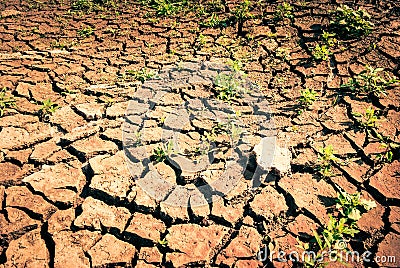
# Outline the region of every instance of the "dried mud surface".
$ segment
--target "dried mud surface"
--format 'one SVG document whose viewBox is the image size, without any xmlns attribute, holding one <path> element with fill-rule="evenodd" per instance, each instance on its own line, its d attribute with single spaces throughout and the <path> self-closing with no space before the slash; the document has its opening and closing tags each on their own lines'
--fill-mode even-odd
<svg viewBox="0 0 400 268">
<path fill-rule="evenodd" d="M 247 39 L 237 37 L 235 27 L 220 29 L 198 28 L 198 19 L 188 14 L 177 19 L 165 18 L 153 20 L 145 14 L 152 11 L 138 4 L 120 5 L 118 17 L 112 10 L 79 15 L 70 13 L 70 4 L 43 4 L 32 1 L 1 1 L 0 6 L 0 86 L 9 89 L 16 100 L 16 108 L 6 110 L 0 121 L 0 267 L 170 267 L 187 266 L 258 267 L 291 267 L 295 264 L 257 260 L 257 252 L 266 245 L 274 250 L 295 251 L 296 237 L 312 235 L 311 229 L 327 224 L 330 204 L 336 196 L 334 183 L 349 192 L 361 191 L 363 197 L 376 201 L 377 207 L 365 214 L 359 222 L 361 232 L 350 245 L 359 251 L 370 250 L 374 256 L 395 255 L 400 262 L 400 207 L 400 160 L 397 152 L 392 163 L 382 163 L 376 160 L 379 144 L 368 137 L 365 132 L 354 127 L 356 119 L 351 112 L 361 112 L 370 106 L 380 111 L 378 130 L 399 143 L 400 125 L 400 86 L 390 89 L 387 95 L 370 100 L 338 93 L 340 85 L 352 75 L 360 72 L 365 64 L 383 68 L 400 78 L 400 7 L 391 1 L 381 1 L 377 4 L 361 2 L 357 4 L 370 12 L 376 28 L 367 38 L 345 41 L 346 50 L 336 49 L 330 62 L 308 64 L 312 54 L 306 48 L 314 45 L 322 25 L 329 21 L 328 11 L 336 8 L 342 1 L 308 1 L 306 7 L 295 2 L 294 22 L 291 26 L 285 21 L 272 24 L 257 20 L 244 23 Z M 141 82 L 121 79 L 126 70 L 138 70 L 144 67 L 156 71 L 179 62 L 226 62 L 227 59 L 241 59 L 249 79 L 261 86 L 274 117 L 280 144 L 290 149 L 292 156 L 291 174 L 274 175 L 255 191 L 248 191 L 245 179 L 234 191 L 203 209 L 169 209 L 148 197 L 132 180 L 123 160 L 121 128 L 128 100 L 140 88 Z M 332 144 L 339 158 L 348 161 L 348 165 L 334 165 L 335 176 L 327 180 L 317 179 L 313 168 L 318 158 L 318 147 Z M 312 108 L 299 115 L 295 109 L 300 91 L 307 87 L 316 88 L 320 96 Z M 41 102 L 49 98 L 60 107 L 44 121 L 38 116 Z M 83 39 L 76 31 L 88 26 L 94 28 L 94 34 Z M 115 176 L 121 183 L 112 183 Z M 277 4 L 271 5 L 271 15 Z M 372 267 L 384 264 L 373 262 Z M 204 41 L 199 42 L 200 33 Z M 195 91 L 189 94 L 203 94 Z"/>
</svg>

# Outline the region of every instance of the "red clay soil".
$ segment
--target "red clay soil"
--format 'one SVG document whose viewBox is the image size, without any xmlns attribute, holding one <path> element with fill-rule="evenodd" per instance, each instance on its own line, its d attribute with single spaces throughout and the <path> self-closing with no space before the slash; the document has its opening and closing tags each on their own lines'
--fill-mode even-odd
<svg viewBox="0 0 400 268">
<path fill-rule="evenodd" d="M 353 93 L 340 88 L 352 76 L 361 72 L 366 64 L 384 68 L 390 75 L 400 77 L 400 6 L 393 1 L 358 2 L 352 6 L 360 7 L 368 11 L 375 26 L 371 34 L 363 38 L 343 40 L 332 48 L 329 61 L 313 61 L 311 49 L 321 40 L 319 36 L 329 23 L 331 16 L 328 10 L 335 10 L 342 1 L 292 1 L 294 18 L 275 22 L 272 18 L 279 3 L 266 4 L 263 19 L 255 17 L 244 23 L 242 36 L 237 35 L 236 24 L 219 28 L 207 28 L 198 23 L 207 21 L 207 14 L 197 18 L 193 11 L 167 17 L 158 16 L 152 8 L 138 3 L 119 3 L 117 7 L 89 12 L 73 11 L 69 2 L 10 1 L 0 2 L 0 87 L 6 88 L 6 95 L 14 98 L 16 107 L 7 107 L 0 119 L 0 267 L 176 267 L 189 265 L 215 267 L 293 267 L 299 263 L 278 261 L 273 252 L 296 252 L 299 239 L 305 242 L 312 238 L 313 232 L 327 225 L 331 213 L 335 214 L 334 200 L 337 196 L 338 186 L 350 193 L 360 192 L 363 198 L 375 201 L 377 207 L 364 214 L 357 224 L 360 232 L 347 243 L 350 248 L 359 252 L 371 251 L 370 261 L 353 262 L 350 266 L 400 266 L 400 155 L 398 149 L 392 149 L 393 159 L 379 159 L 378 154 L 388 152 L 374 134 L 379 133 L 395 144 L 400 143 L 400 88 L 397 84 L 387 90 L 387 94 L 377 97 Z M 141 83 L 124 74 L 129 70 L 157 70 L 181 62 L 228 62 L 229 59 L 240 60 L 249 79 L 259 85 L 268 101 L 282 147 L 288 147 L 292 155 L 291 172 L 282 174 L 271 173 L 269 179 L 253 192 L 244 181 L 231 193 L 218 199 L 203 209 L 168 210 L 147 195 L 133 182 L 124 162 L 121 127 L 128 101 Z M 322 179 L 317 170 L 319 148 L 332 145 L 339 160 L 332 165 L 332 176 Z M 360 126 L 354 113 L 364 113 L 368 107 L 375 109 L 379 119 L 373 131 L 368 131 Z M 319 96 L 311 107 L 299 113 L 300 90 L 313 88 Z M 53 113 L 45 114 L 39 111 L 47 98 L 59 107 Z M 265 248 L 274 256 L 260 261 L 257 253 Z M 224 8 L 232 10 L 236 3 L 222 1 Z M 114 177 L 122 182 L 113 186 Z M 94 32 L 84 35 L 89 26 Z M 342 267 L 337 262 L 331 267 Z"/>
</svg>

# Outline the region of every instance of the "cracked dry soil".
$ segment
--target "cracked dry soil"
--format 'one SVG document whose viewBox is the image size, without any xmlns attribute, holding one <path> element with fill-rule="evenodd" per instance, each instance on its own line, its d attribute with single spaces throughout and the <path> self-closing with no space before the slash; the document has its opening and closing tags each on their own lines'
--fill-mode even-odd
<svg viewBox="0 0 400 268">
<path fill-rule="evenodd" d="M 339 88 L 349 77 L 360 72 L 366 64 L 384 68 L 393 75 L 400 77 L 400 6 L 394 1 L 354 1 L 355 5 L 369 11 L 375 24 L 375 30 L 363 39 L 342 41 L 345 49 L 335 48 L 329 62 L 310 63 L 311 53 L 308 48 L 314 46 L 322 29 L 329 21 L 329 10 L 334 10 L 342 1 L 307 1 L 306 5 L 292 1 L 294 18 L 291 24 L 287 20 L 272 23 L 254 19 L 245 22 L 243 30 L 246 38 L 236 36 L 236 27 L 216 28 L 199 27 L 199 19 L 190 13 L 175 17 L 157 17 L 152 9 L 136 3 L 119 3 L 117 15 L 113 9 L 88 13 L 72 13 L 69 1 L 47 3 L 11 0 L 0 2 L 0 86 L 15 98 L 15 106 L 6 110 L 0 121 L 0 267 L 174 267 L 185 266 L 246 267 L 292 267 L 300 264 L 269 259 L 262 262 L 257 259 L 257 252 L 265 246 L 270 250 L 289 252 L 296 249 L 298 237 L 305 240 L 312 236 L 312 231 L 327 224 L 337 185 L 351 193 L 361 192 L 363 197 L 375 201 L 378 206 L 364 214 L 358 224 L 361 232 L 350 243 L 351 248 L 363 252 L 368 249 L 374 256 L 396 256 L 396 263 L 352 263 L 351 266 L 400 266 L 399 152 L 395 151 L 391 163 L 377 162 L 376 155 L 383 149 L 366 132 L 356 128 L 354 114 L 372 106 L 380 115 L 376 130 L 398 143 L 400 130 L 400 86 L 388 90 L 387 95 L 370 99 L 343 93 Z M 249 190 L 249 182 L 243 177 L 233 191 L 202 208 L 169 208 L 148 196 L 134 181 L 124 162 L 122 130 L 126 108 L 133 95 L 141 92 L 141 82 L 127 79 L 124 75 L 127 70 L 147 69 L 157 71 L 180 62 L 205 62 L 225 63 L 229 59 L 242 60 L 247 77 L 262 88 L 274 120 L 279 143 L 291 150 L 291 174 L 271 173 L 263 184 L 255 190 Z M 317 178 L 315 168 L 319 147 L 333 145 L 337 156 L 348 164 L 333 166 L 334 176 L 324 180 Z M 300 92 L 303 88 L 314 88 L 320 96 L 311 107 L 299 115 L 296 109 Z M 38 112 L 43 101 L 50 99 L 60 107 L 44 119 Z M 180 94 L 194 98 L 210 94 L 192 83 L 188 90 L 181 89 Z M 76 31 L 89 26 L 94 29 L 93 34 L 83 38 Z M 149 122 L 149 143 L 159 123 Z M 270 3 L 265 16 L 272 16 L 278 3 Z M 222 2 L 226 10 L 232 9 L 235 2 Z M 168 168 L 160 163 L 157 167 L 168 175 Z M 336 263 L 332 267 L 344 266 Z"/>
</svg>

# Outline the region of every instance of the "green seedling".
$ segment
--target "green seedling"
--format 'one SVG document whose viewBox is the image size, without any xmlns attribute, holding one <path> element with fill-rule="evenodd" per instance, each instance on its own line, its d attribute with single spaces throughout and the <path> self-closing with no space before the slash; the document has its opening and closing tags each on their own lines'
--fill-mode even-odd
<svg viewBox="0 0 400 268">
<path fill-rule="evenodd" d="M 218 92 L 217 98 L 218 98 L 229 103 L 235 100 L 244 92 L 244 88 L 241 87 L 240 82 L 235 76 L 234 74 L 219 74 L 215 79 L 214 83 L 216 91 Z"/>
<path fill-rule="evenodd" d="M 242 35 L 243 33 L 243 26 L 246 21 L 254 17 L 251 13 L 251 3 L 249 0 L 245 0 L 235 8 L 233 12 L 234 21 L 237 22 L 237 33 L 238 35 Z"/>
<path fill-rule="evenodd" d="M 359 37 L 370 34 L 373 29 L 374 25 L 370 20 L 371 16 L 364 10 L 360 9 L 354 10 L 346 5 L 342 5 L 337 8 L 333 15 L 334 20 L 329 23 L 333 29 L 343 37 L 347 38 L 350 37 Z"/>
<path fill-rule="evenodd" d="M 164 238 L 164 239 L 158 241 L 158 244 L 163 247 L 166 247 L 168 245 L 168 241 Z"/>
<path fill-rule="evenodd" d="M 72 3 L 72 9 L 75 10 L 81 11 L 90 12 L 94 10 L 103 10 L 106 8 L 116 8 L 117 4 L 114 0 L 73 0 Z"/>
<path fill-rule="evenodd" d="M 156 162 L 159 163 L 159 162 L 163 162 L 166 160 L 167 156 L 173 153 L 174 151 L 174 145 L 172 140 L 170 140 L 166 145 L 162 144 L 164 145 L 158 147 L 153 150 L 153 154 L 151 158 Z"/>
<path fill-rule="evenodd" d="M 172 16 L 183 10 L 189 6 L 189 1 L 187 0 L 181 0 L 183 1 L 177 0 L 142 0 L 141 2 L 142 4 L 150 7 L 153 8 L 158 16 Z"/>
<path fill-rule="evenodd" d="M 333 174 L 331 170 L 333 162 L 334 163 L 340 163 L 340 159 L 335 156 L 334 154 L 335 152 L 332 145 L 329 145 L 323 148 L 320 148 L 319 153 L 319 155 L 317 163 L 317 169 L 324 178 L 333 176 Z"/>
<path fill-rule="evenodd" d="M 383 68 L 374 68 L 367 65 L 363 71 L 355 77 L 348 80 L 348 83 L 341 86 L 343 88 L 347 88 L 354 92 L 365 93 L 373 95 L 378 97 L 382 94 L 385 95 L 387 89 L 399 82 L 395 77 L 391 77 L 386 71 L 385 73 Z M 379 76 L 381 72 L 384 76 Z"/>
<path fill-rule="evenodd" d="M 293 13 L 293 6 L 292 6 L 288 3 L 285 2 L 279 5 L 278 5 L 274 15 L 274 19 L 280 21 L 278 20 L 282 20 L 285 18 L 293 19 L 294 18 Z"/>
<path fill-rule="evenodd" d="M 83 28 L 77 31 L 78 35 L 83 38 L 86 38 L 90 36 L 94 33 L 94 31 L 92 27 L 88 26 L 88 27 Z"/>
<path fill-rule="evenodd" d="M 361 198 L 361 193 L 350 194 L 344 191 L 341 191 L 338 193 L 338 197 L 336 201 L 336 207 L 343 217 L 347 218 L 352 221 L 358 221 L 361 217 L 362 211 L 368 211 L 371 209 L 376 207 L 376 202 L 372 201 Z"/>
<path fill-rule="evenodd" d="M 336 34 L 334 33 L 326 32 L 324 30 L 321 36 L 321 39 L 324 43 L 330 47 L 332 47 L 336 45 L 337 43 L 337 39 L 335 38 Z"/>
<path fill-rule="evenodd" d="M 48 100 L 44 100 L 39 110 L 39 116 L 45 119 L 56 111 L 59 107 L 59 106 L 51 101 L 51 99 L 46 99 Z"/>
<path fill-rule="evenodd" d="M 317 92 L 316 92 L 312 89 L 305 88 L 307 89 L 300 91 L 301 95 L 299 99 L 299 103 L 303 108 L 307 108 L 311 106 L 317 98 Z"/>
<path fill-rule="evenodd" d="M 312 52 L 313 58 L 318 61 L 327 61 L 329 60 L 329 56 L 332 54 L 329 49 L 327 45 L 321 45 L 321 47 L 318 43 L 313 49 Z"/>
<path fill-rule="evenodd" d="M 144 82 L 149 79 L 150 79 L 155 76 L 155 73 L 152 71 L 145 68 L 143 68 L 139 70 L 127 70 L 125 73 L 125 77 L 128 76 L 132 77 L 134 79 L 139 81 L 143 83 Z"/>
<path fill-rule="evenodd" d="M 340 189 L 336 201 L 336 207 L 339 213 L 336 217 L 329 215 L 329 223 L 319 232 L 313 230 L 314 237 L 310 242 L 304 243 L 297 239 L 299 243 L 297 247 L 309 252 L 312 248 L 312 252 L 316 252 L 315 255 L 303 255 L 306 256 L 303 265 L 305 267 L 325 267 L 334 259 L 347 266 L 345 262 L 344 253 L 348 252 L 349 249 L 347 244 L 350 239 L 355 237 L 359 232 L 357 225 L 357 221 L 360 219 L 362 214 L 376 207 L 376 202 L 361 198 L 361 193 L 350 194 Z M 329 255 L 329 261 L 327 258 Z"/>
<path fill-rule="evenodd" d="M 0 90 L 0 116 L 1 118 L 4 114 L 5 109 L 13 107 L 17 106 L 16 105 L 15 103 L 16 101 L 12 96 L 8 96 L 6 90 L 6 88 L 5 87 Z"/>
<path fill-rule="evenodd" d="M 200 22 L 200 26 L 201 25 L 205 27 L 215 28 L 222 27 L 224 28 L 228 26 L 228 24 L 227 20 L 223 19 L 220 19 L 218 15 L 214 13 L 213 13 L 210 18 L 209 18 L 204 22 Z"/>
<path fill-rule="evenodd" d="M 376 128 L 376 124 L 379 119 L 375 113 L 375 110 L 372 108 L 370 107 L 365 110 L 364 114 L 363 114 L 355 112 L 351 113 L 356 117 L 357 123 L 361 128 L 366 129 L 372 129 Z"/>
<path fill-rule="evenodd" d="M 76 10 L 85 10 L 87 11 L 92 9 L 94 5 L 93 1 L 89 0 L 74 0 L 72 4 L 72 8 Z"/>
<path fill-rule="evenodd" d="M 384 136 L 377 132 L 374 132 L 375 136 L 379 139 L 380 143 L 380 147 L 384 149 L 384 152 L 380 153 L 376 155 L 376 159 L 381 162 L 385 162 L 390 163 L 393 161 L 394 152 L 400 148 L 400 144 L 392 142 L 389 137 Z"/>
</svg>

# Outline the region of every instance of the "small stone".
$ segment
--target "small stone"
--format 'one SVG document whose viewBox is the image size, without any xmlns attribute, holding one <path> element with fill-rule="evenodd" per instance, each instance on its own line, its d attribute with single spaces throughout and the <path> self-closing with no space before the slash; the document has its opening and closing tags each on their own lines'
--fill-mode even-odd
<svg viewBox="0 0 400 268">
<path fill-rule="evenodd" d="M 136 212 L 133 216 L 129 225 L 125 231 L 135 234 L 139 236 L 144 239 L 149 239 L 156 243 L 160 240 L 160 235 L 165 232 L 166 228 L 165 224 L 160 220 L 156 219 L 152 216 Z"/>
<path fill-rule="evenodd" d="M 136 248 L 132 245 L 126 242 L 119 240 L 110 234 L 107 234 L 102 237 L 102 239 L 93 246 L 88 252 L 91 257 L 93 266 L 110 266 L 114 264 L 122 264 L 126 266 L 132 265 L 132 262 L 136 252 Z"/>
<path fill-rule="evenodd" d="M 41 196 L 33 194 L 30 190 L 25 187 L 13 186 L 15 187 L 10 187 L 6 189 L 6 206 L 25 208 L 35 213 L 42 215 L 46 221 L 57 209 L 56 207 L 44 200 Z"/>
<path fill-rule="evenodd" d="M 290 160 L 291 162 L 291 153 L 289 149 L 285 148 L 280 148 L 277 143 L 276 137 L 265 137 L 260 140 L 262 141 L 254 147 L 253 151 L 256 155 L 258 165 L 264 169 L 264 170 L 268 170 L 273 169 L 279 175 L 290 173 L 291 169 Z"/>
<path fill-rule="evenodd" d="M 84 104 L 80 104 L 74 105 L 75 109 L 87 120 L 96 120 L 102 118 L 103 112 L 102 113 L 103 107 L 103 105 L 102 104 L 90 103 L 82 103 Z"/>
<path fill-rule="evenodd" d="M 7 249 L 6 254 L 7 262 L 5 263 L 5 267 L 44 267 L 49 267 L 50 256 L 46 246 L 45 241 L 41 238 L 40 229 L 37 229 L 32 231 L 25 234 L 16 240 L 11 241 Z"/>
<path fill-rule="evenodd" d="M 282 213 L 286 213 L 288 209 L 284 196 L 271 186 L 266 186 L 253 200 L 250 204 L 251 209 L 257 214 L 263 216 L 264 218 L 269 220 L 275 217 L 279 217 Z"/>
<path fill-rule="evenodd" d="M 122 231 L 124 230 L 127 223 L 131 215 L 128 209 L 120 207 L 109 206 L 103 202 L 88 196 L 85 200 L 82 205 L 83 212 L 75 219 L 74 224 L 79 227 L 91 227 L 97 230 L 102 230 L 102 226 L 109 228 L 114 227 Z"/>
<path fill-rule="evenodd" d="M 212 252 L 222 241 L 224 237 L 228 232 L 228 228 L 217 225 L 212 225 L 205 228 L 195 224 L 181 224 L 172 226 L 168 230 L 168 234 L 166 238 L 169 247 L 176 252 L 166 254 L 166 262 L 171 261 L 173 266 L 176 267 L 183 266 L 192 262 L 200 262 L 209 264 Z"/>
<path fill-rule="evenodd" d="M 22 182 L 28 183 L 37 191 L 41 192 L 49 199 L 54 202 L 60 202 L 66 204 L 72 204 L 76 202 L 78 196 L 86 182 L 86 178 L 81 169 L 81 164 L 78 162 L 70 162 L 69 164 L 63 163 L 52 165 L 43 165 L 42 170 L 26 177 Z"/>
</svg>

